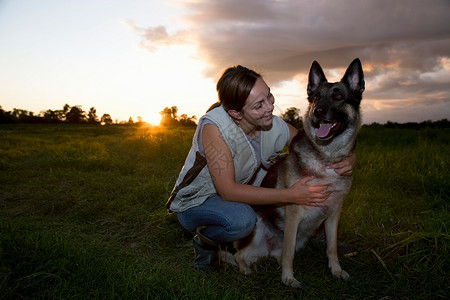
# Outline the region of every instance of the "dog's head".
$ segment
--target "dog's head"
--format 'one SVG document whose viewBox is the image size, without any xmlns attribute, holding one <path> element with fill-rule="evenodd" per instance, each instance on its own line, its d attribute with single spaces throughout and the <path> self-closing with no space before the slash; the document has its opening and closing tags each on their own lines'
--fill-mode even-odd
<svg viewBox="0 0 450 300">
<path fill-rule="evenodd" d="M 309 106 L 304 119 L 305 123 L 304 126 L 309 135 L 317 142 L 323 144 L 329 143 L 335 138 L 350 128 L 359 129 L 361 120 L 360 119 L 359 109 L 362 98 L 362 94 L 365 88 L 364 76 L 360 60 L 357 57 L 349 66 L 340 82 L 332 83 L 328 83 L 323 71 L 318 62 L 314 61 L 310 70 L 307 90 Z"/>
</svg>

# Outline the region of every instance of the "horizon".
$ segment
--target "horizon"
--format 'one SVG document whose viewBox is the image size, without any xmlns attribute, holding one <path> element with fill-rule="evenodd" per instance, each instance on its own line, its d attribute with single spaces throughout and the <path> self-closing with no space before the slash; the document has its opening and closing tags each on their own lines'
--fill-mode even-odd
<svg viewBox="0 0 450 300">
<path fill-rule="evenodd" d="M 114 117 L 107 113 L 103 113 L 108 117 L 110 117 L 111 125 L 138 124 L 141 123 L 146 124 L 152 126 L 173 126 L 171 125 L 163 125 L 161 124 L 163 117 L 163 111 L 161 111 L 158 120 L 145 120 L 139 115 L 135 120 L 131 116 L 126 120 L 120 120 Z M 374 122 L 368 123 L 363 122 L 362 125 L 382 125 L 397 124 L 401 125 L 430 123 L 435 124 L 444 122 L 446 123 L 450 123 L 450 119 L 445 118 L 437 120 L 425 120 L 418 122 L 419 121 L 397 122 L 388 120 L 382 123 L 378 122 Z M 39 112 L 38 115 L 34 112 L 19 108 L 14 108 L 13 111 L 4 111 L 11 114 L 15 110 L 24 111 L 24 112 L 33 113 L 32 117 L 44 118 L 44 114 L 49 110 Z M 88 119 L 88 111 L 83 110 L 79 105 L 73 105 L 80 108 L 85 114 L 85 118 L 83 122 L 77 124 L 91 124 Z M 40 122 L 34 121 L 19 121 L 16 123 L 28 123 L 37 124 L 46 123 L 51 124 L 55 122 L 44 121 L 44 119 Z M 187 116 L 187 120 L 194 122 L 197 126 L 198 119 L 194 116 Z M 98 119 L 96 123 L 102 125 L 108 125 L 101 121 L 103 115 L 96 115 L 97 119 Z M 63 118 L 58 122 L 54 124 L 58 124 L 71 123 L 70 121 L 65 120 Z M 184 114 L 181 111 L 179 115 L 177 111 L 175 120 L 180 121 L 180 117 Z M 299 114 L 299 116 L 303 121 L 304 116 Z M 174 125 L 177 126 L 192 126 L 190 125 Z M 277 114 L 278 117 L 282 118 L 281 114 Z M 288 111 L 292 107 L 285 110 L 284 113 Z M 3 110 L 2 106 L 0 104 L 0 110 Z M 51 110 L 55 112 L 59 110 Z M 73 107 L 69 105 L 69 108 Z"/>
<path fill-rule="evenodd" d="M 393 122 L 398 123 L 436 121 L 450 118 L 450 4 L 444 0 L 401 0 L 396 2 L 343 0 L 328 2 L 278 0 L 273 2 L 231 0 L 227 1 L 135 1 L 131 2 L 113 1 L 108 2 L 83 0 L 65 3 L 56 0 L 34 1 L 17 1 L 7 0 L 0 2 L 0 104 L 4 110 L 23 109 L 37 114 L 48 109 L 59 110 L 67 103 L 72 106 L 80 105 L 85 112 L 95 106 L 99 117 L 105 113 L 121 121 L 142 117 L 143 121 L 154 122 L 165 107 L 177 106 L 180 113 L 199 119 L 210 105 L 217 101 L 216 82 L 225 68 L 239 64 L 249 67 L 260 73 L 271 88 L 276 100 L 274 114 L 279 115 L 291 107 L 298 107 L 302 116 L 307 108 L 306 91 L 308 71 L 314 59 L 319 62 L 330 82 L 339 80 L 352 60 L 357 57 L 361 59 L 365 75 L 366 87 L 361 105 L 364 124 Z"/>
</svg>

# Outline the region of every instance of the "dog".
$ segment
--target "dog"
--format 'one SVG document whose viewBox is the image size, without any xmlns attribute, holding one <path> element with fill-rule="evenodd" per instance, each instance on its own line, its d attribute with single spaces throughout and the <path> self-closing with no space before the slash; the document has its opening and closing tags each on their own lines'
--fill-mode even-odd
<svg viewBox="0 0 450 300">
<path fill-rule="evenodd" d="M 278 188 L 288 188 L 303 177 L 316 176 L 308 185 L 329 185 L 326 191 L 331 193 L 327 200 L 316 207 L 293 204 L 254 206 L 257 217 L 257 223 L 252 233 L 248 237 L 234 242 L 233 246 L 237 251 L 232 258 L 243 274 L 251 274 L 250 265 L 262 257 L 275 257 L 282 266 L 282 280 L 286 285 L 297 288 L 301 288 L 301 283 L 294 278 L 293 263 L 295 252 L 302 248 L 307 240 L 318 231 L 319 226 L 324 225 L 327 247 L 328 265 L 333 275 L 346 281 L 351 277 L 339 265 L 337 250 L 337 230 L 344 197 L 351 187 L 352 176 L 339 176 L 334 170 L 325 168 L 347 157 L 355 151 L 357 134 L 361 126 L 360 104 L 365 87 L 364 76 L 360 60 L 356 58 L 349 66 L 341 81 L 329 84 L 318 61 L 313 61 L 309 74 L 307 90 L 309 105 L 303 119 L 303 127 L 294 138 L 289 147 L 288 153 L 270 168 L 261 185 L 265 187 Z"/>
</svg>

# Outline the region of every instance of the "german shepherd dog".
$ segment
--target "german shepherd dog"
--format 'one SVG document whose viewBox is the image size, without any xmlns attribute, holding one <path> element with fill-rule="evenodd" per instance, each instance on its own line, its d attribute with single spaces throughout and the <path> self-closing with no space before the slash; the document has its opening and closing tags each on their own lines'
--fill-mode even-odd
<svg viewBox="0 0 450 300">
<path fill-rule="evenodd" d="M 307 183 L 313 185 L 329 185 L 326 192 L 331 192 L 329 198 L 317 207 L 305 206 L 295 204 L 258 206 L 254 207 L 258 218 L 255 228 L 251 235 L 234 243 L 234 247 L 237 251 L 233 257 L 243 274 L 251 273 L 249 266 L 261 257 L 271 256 L 276 258 L 282 267 L 282 280 L 286 285 L 297 288 L 301 288 L 301 283 L 294 278 L 293 263 L 295 252 L 301 248 L 309 238 L 317 232 L 319 226 L 324 225 L 327 247 L 328 265 L 334 276 L 346 280 L 350 278 L 349 274 L 340 267 L 337 252 L 337 229 L 344 198 L 351 186 L 352 176 L 340 176 L 334 170 L 325 168 L 329 165 L 340 161 L 355 151 L 357 134 L 361 126 L 360 104 L 365 85 L 361 61 L 357 58 L 349 66 L 340 82 L 328 83 L 321 66 L 314 60 L 310 70 L 307 90 L 309 105 L 303 120 L 304 125 L 290 145 L 288 154 L 271 167 L 263 181 L 261 186 L 276 188 L 288 188 L 303 177 L 315 176 L 314 180 Z"/>
</svg>

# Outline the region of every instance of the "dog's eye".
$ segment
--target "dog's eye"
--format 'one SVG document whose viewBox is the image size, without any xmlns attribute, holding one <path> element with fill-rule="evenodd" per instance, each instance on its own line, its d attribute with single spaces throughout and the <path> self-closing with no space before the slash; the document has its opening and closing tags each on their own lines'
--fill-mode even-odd
<svg viewBox="0 0 450 300">
<path fill-rule="evenodd" d="M 343 98 L 342 94 L 337 94 L 333 97 L 337 100 L 342 100 Z"/>
<path fill-rule="evenodd" d="M 316 101 L 320 100 L 320 98 L 321 98 L 319 94 L 315 95 L 313 100 Z"/>
</svg>

